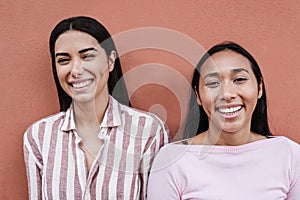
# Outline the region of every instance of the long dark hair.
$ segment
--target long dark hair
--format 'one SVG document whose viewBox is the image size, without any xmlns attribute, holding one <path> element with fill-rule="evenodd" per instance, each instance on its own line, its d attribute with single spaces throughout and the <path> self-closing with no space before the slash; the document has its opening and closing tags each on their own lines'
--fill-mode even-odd
<svg viewBox="0 0 300 200">
<path fill-rule="evenodd" d="M 270 136 L 272 135 L 268 125 L 267 108 L 267 104 L 265 86 L 260 68 L 253 56 L 241 46 L 233 42 L 223 42 L 225 43 L 218 44 L 209 49 L 202 57 L 195 68 L 192 80 L 191 87 L 195 92 L 199 92 L 199 86 L 200 72 L 201 68 L 207 59 L 214 54 L 218 52 L 229 50 L 237 53 L 243 56 L 248 59 L 250 63 L 258 84 L 262 83 L 262 96 L 258 99 L 257 104 L 252 115 L 251 124 L 251 131 L 259 134 L 265 136 Z M 209 129 L 209 124 L 208 117 L 204 110 L 202 106 L 198 105 L 195 93 L 192 90 L 190 100 L 189 109 L 186 120 L 186 124 L 184 130 L 184 138 L 192 137 L 205 131 Z"/>
<path fill-rule="evenodd" d="M 62 88 L 59 82 L 56 69 L 55 58 L 55 53 L 54 51 L 55 47 L 55 43 L 59 36 L 65 32 L 71 30 L 76 30 L 87 33 L 96 39 L 109 57 L 112 51 L 115 51 L 117 55 L 115 62 L 113 71 L 109 73 L 108 84 L 108 90 L 111 95 L 121 103 L 125 104 L 130 106 L 129 98 L 128 95 L 124 80 L 122 77 L 122 72 L 121 65 L 115 45 L 109 33 L 103 25 L 102 25 L 96 20 L 92 18 L 84 16 L 78 16 L 65 19 L 59 22 L 52 31 L 50 36 L 49 43 L 50 50 L 52 62 L 52 69 L 55 82 L 58 94 L 60 106 L 60 111 L 66 111 L 69 107 L 72 101 L 72 99 Z M 114 91 L 115 87 L 118 82 L 117 91 Z"/>
</svg>

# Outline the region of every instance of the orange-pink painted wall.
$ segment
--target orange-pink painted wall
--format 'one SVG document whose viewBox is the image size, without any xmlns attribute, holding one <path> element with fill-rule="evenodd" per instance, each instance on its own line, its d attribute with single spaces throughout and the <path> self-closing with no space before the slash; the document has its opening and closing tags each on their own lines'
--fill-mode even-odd
<svg viewBox="0 0 300 200">
<path fill-rule="evenodd" d="M 27 198 L 27 186 L 23 159 L 22 144 L 23 133 L 30 124 L 40 118 L 58 112 L 58 102 L 52 76 L 48 46 L 48 40 L 49 34 L 55 24 L 63 18 L 75 15 L 87 15 L 95 17 L 105 25 L 113 35 L 136 28 L 149 27 L 161 27 L 177 31 L 192 38 L 206 49 L 217 43 L 227 40 L 231 40 L 239 43 L 251 52 L 257 60 L 261 67 L 264 75 L 269 103 L 269 112 L 272 131 L 277 135 L 284 135 L 300 143 L 300 128 L 299 124 L 300 116 L 300 66 L 299 52 L 300 46 L 300 4 L 298 0 L 275 1 L 262 0 L 258 1 L 212 1 L 206 0 L 182 1 L 178 0 L 166 1 L 153 0 L 149 1 L 102 1 L 97 0 L 81 1 L 62 0 L 41 1 L 1 0 L 0 5 L 1 20 L 0 39 L 0 53 L 1 57 L 0 68 L 0 121 L 1 126 L 0 155 L 0 199 L 8 199 L 19 200 Z M 163 85 L 155 83 L 141 85 L 132 95 L 133 106 L 158 113 L 161 117 L 166 118 L 173 137 L 180 125 L 181 116 L 180 101 L 172 91 Z M 164 65 L 176 70 L 171 72 L 179 72 L 181 77 L 190 82 L 193 65 L 183 58 L 165 50 L 144 49 L 127 53 L 121 56 L 124 73 L 128 72 L 145 64 L 154 63 L 153 66 Z M 152 76 L 168 75 L 163 72 L 153 71 Z M 176 46 L 178 40 L 170 38 L 170 43 Z M 169 77 L 167 81 L 172 82 L 177 82 L 176 78 Z M 134 82 L 129 81 L 129 87 L 134 88 Z M 121 49 L 126 47 L 117 44 Z M 197 52 L 190 51 L 195 56 Z M 184 51 L 188 48 L 183 46 Z"/>
</svg>

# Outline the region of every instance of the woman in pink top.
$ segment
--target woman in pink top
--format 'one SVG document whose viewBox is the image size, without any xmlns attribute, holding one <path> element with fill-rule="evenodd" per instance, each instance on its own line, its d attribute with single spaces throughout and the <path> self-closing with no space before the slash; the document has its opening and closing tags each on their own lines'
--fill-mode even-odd
<svg viewBox="0 0 300 200">
<path fill-rule="evenodd" d="M 190 109 L 185 132 L 189 139 L 165 146 L 156 157 L 150 175 L 148 189 L 148 199 L 152 200 L 162 199 L 166 200 L 171 199 L 231 200 L 235 199 L 244 200 L 267 200 L 300 199 L 300 146 L 286 137 L 278 137 L 272 136 L 268 126 L 266 96 L 263 78 L 259 67 L 252 55 L 239 45 L 232 42 L 226 42 L 212 47 L 199 61 L 193 75 L 192 86 L 194 92 L 191 96 Z"/>
</svg>

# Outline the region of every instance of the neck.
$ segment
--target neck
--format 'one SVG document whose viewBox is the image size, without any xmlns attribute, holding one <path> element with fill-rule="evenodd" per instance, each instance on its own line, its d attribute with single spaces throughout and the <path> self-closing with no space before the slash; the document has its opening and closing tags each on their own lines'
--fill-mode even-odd
<svg viewBox="0 0 300 200">
<path fill-rule="evenodd" d="M 254 141 L 254 133 L 250 132 L 245 132 L 244 135 L 241 136 L 235 133 L 222 132 L 219 138 L 213 138 L 216 143 L 216 145 L 229 146 L 236 146 L 246 144 L 251 142 Z M 209 133 L 208 133 L 209 136 L 213 135 Z"/>
<path fill-rule="evenodd" d="M 258 134 L 256 134 L 250 131 L 250 125 L 239 130 L 233 132 L 224 130 L 219 127 L 215 127 L 211 123 L 207 132 L 206 143 L 214 144 L 216 145 L 231 146 L 235 146 L 245 144 L 258 140 Z"/>
<path fill-rule="evenodd" d="M 109 99 L 109 95 L 107 94 L 108 95 L 103 95 L 100 97 L 96 98 L 91 102 L 84 103 L 80 102 L 81 103 L 75 102 L 73 104 L 75 121 L 77 128 L 82 127 L 88 127 L 88 126 L 92 127 L 97 126 L 98 128 L 101 123 L 102 123 L 105 112 L 107 108 Z"/>
</svg>

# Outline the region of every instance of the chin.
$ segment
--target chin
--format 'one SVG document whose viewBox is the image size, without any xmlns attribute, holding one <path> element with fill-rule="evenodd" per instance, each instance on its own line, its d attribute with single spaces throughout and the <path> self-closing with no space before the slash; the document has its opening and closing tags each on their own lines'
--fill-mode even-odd
<svg viewBox="0 0 300 200">
<path fill-rule="evenodd" d="M 239 131 L 235 129 L 224 129 L 221 131 L 228 133 L 232 133 L 233 134 Z"/>
<path fill-rule="evenodd" d="M 222 130 L 223 132 L 234 133 L 239 131 L 240 129 L 241 131 L 241 127 L 239 126 L 230 125 L 226 127 L 226 126 L 227 125 L 223 126 Z"/>
<path fill-rule="evenodd" d="M 81 96 L 76 96 L 72 98 L 73 101 L 77 103 L 85 103 L 92 102 L 96 99 L 95 98 L 94 96 L 83 95 L 79 95 Z"/>
</svg>

